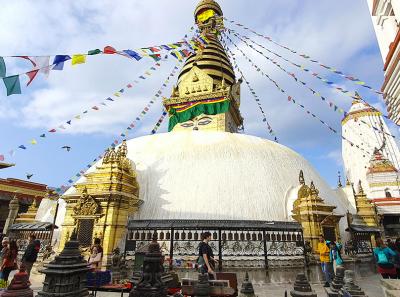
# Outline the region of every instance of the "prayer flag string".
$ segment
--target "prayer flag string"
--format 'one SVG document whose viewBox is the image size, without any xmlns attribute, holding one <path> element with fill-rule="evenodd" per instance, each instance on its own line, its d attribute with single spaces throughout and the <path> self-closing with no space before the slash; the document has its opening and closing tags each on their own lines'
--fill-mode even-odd
<svg viewBox="0 0 400 297">
<path fill-rule="evenodd" d="M 269 61 L 294 80 L 295 82 L 304 87 L 311 92 L 314 96 L 318 97 L 330 107 L 335 113 L 340 113 L 347 117 L 347 112 L 342 108 L 323 96 L 317 91 L 312 88 L 305 82 L 299 79 L 295 74 L 288 71 L 284 68 L 275 60 L 270 57 L 250 44 L 243 38 L 237 33 L 231 33 L 248 47 L 258 53 Z M 359 119 L 360 122 L 377 131 L 381 133 L 395 138 L 395 136 L 391 134 L 379 129 L 376 127 L 372 126 L 362 119 L 360 117 Z M 249 39 L 247 39 L 255 44 L 265 49 L 269 52 L 269 50 Z M 362 98 L 356 94 L 355 96 L 351 96 L 352 98 L 357 99 Z M 373 110 L 378 112 L 376 109 L 368 104 L 368 107 L 372 108 Z M 224 33 L 221 33 L 228 38 L 230 37 Z M 292 62 L 283 58 L 286 61 L 293 64 Z M 228 29 L 228 34 L 231 31 Z M 302 68 L 308 71 L 308 69 Z"/>
<path fill-rule="evenodd" d="M 299 53 L 299 52 L 292 49 L 277 42 L 270 37 L 259 33 L 237 22 L 232 20 L 228 20 L 228 19 L 224 17 L 224 21 L 225 20 L 235 25 L 253 33 L 254 34 L 267 40 L 278 46 L 311 62 L 317 64 L 321 67 L 326 69 L 358 85 L 368 89 L 373 92 L 377 94 L 382 95 L 383 93 L 369 86 L 364 82 L 352 75 L 347 75 L 343 72 L 336 69 L 338 68 L 328 66 L 322 63 L 317 60 L 313 59 L 308 55 Z"/>
<path fill-rule="evenodd" d="M 123 50 L 119 51 L 110 46 L 106 46 L 103 51 L 98 49 L 89 51 L 85 54 L 63 55 L 55 55 L 52 63 L 50 65 L 50 55 L 44 56 L 7 56 L 10 57 L 21 58 L 27 60 L 32 64 L 33 68 L 27 72 L 6 76 L 6 65 L 4 61 L 4 56 L 0 56 L 0 78 L 2 79 L 7 91 L 7 96 L 15 94 L 22 94 L 21 89 L 20 76 L 27 76 L 28 80 L 26 86 L 29 86 L 36 77 L 38 73 L 43 73 L 48 77 L 50 70 L 63 70 L 65 62 L 71 60 L 71 65 L 85 64 L 87 56 L 102 54 L 110 55 L 111 54 L 117 54 L 133 60 L 138 61 L 145 57 L 149 57 L 158 62 L 164 57 L 163 52 L 167 51 L 170 54 L 176 59 L 181 60 L 188 57 L 194 51 L 207 45 L 207 38 L 200 35 L 195 35 L 190 40 L 186 40 L 186 37 L 181 41 L 166 45 L 155 46 L 146 48 L 142 48 L 140 50 Z"/>
<path fill-rule="evenodd" d="M 322 124 L 328 128 L 331 132 L 336 134 L 339 135 L 338 131 L 333 128 L 326 122 L 322 120 L 316 115 L 310 111 L 302 104 L 298 103 L 296 99 L 288 94 L 287 93 L 284 89 L 280 87 L 280 85 L 267 74 L 260 69 L 257 65 L 253 63 L 251 59 L 249 59 L 241 49 L 229 38 L 228 39 L 230 42 L 244 57 L 260 74 L 264 76 L 271 82 L 272 82 L 279 91 L 287 96 L 288 103 L 289 102 L 291 102 L 301 108 L 309 115 L 320 122 Z M 348 139 L 342 135 L 341 134 L 341 138 L 347 142 L 353 147 L 354 146 L 367 154 L 371 154 L 362 147 L 360 145 L 356 144 Z M 228 47 L 228 51 L 234 60 L 236 59 Z M 237 67 L 237 62 L 236 65 Z"/>
<path fill-rule="evenodd" d="M 151 134 L 156 134 L 159 128 L 167 115 L 168 114 L 166 110 L 164 109 L 161 116 L 157 122 L 154 127 L 151 131 Z"/>
<path fill-rule="evenodd" d="M 265 123 L 266 123 L 269 134 L 272 136 L 275 142 L 279 143 L 278 139 L 276 135 L 268 121 L 265 113 L 260 102 L 260 98 L 259 97 L 251 86 L 249 82 L 246 78 L 241 70 L 237 65 L 236 61 L 233 56 L 232 59 L 235 68 L 240 74 L 245 82 L 251 93 L 262 115 L 263 121 Z M 228 54 L 230 53 L 228 48 L 224 40 L 222 38 L 221 41 L 224 47 Z"/>
<path fill-rule="evenodd" d="M 104 152 L 108 151 L 109 148 L 114 148 L 120 143 L 120 139 L 126 139 L 127 137 L 138 124 L 142 122 L 143 117 L 147 114 L 151 106 L 162 96 L 163 92 L 168 85 L 176 74 L 177 70 L 179 70 L 180 66 L 183 61 L 178 61 L 178 64 L 174 66 L 173 70 L 170 73 L 167 78 L 162 85 L 149 102 L 132 122 L 127 126 L 125 130 L 120 133 L 119 137 L 114 140 Z M 90 168 L 103 157 L 104 153 L 101 153 L 98 157 L 94 158 L 92 162 L 86 165 L 86 167 L 82 169 L 77 173 L 70 178 L 69 178 L 67 182 L 68 186 L 66 185 L 62 185 L 55 189 L 57 193 L 61 194 L 65 193 L 72 184 L 76 181 L 82 176 L 83 176 L 86 170 Z"/>
</svg>

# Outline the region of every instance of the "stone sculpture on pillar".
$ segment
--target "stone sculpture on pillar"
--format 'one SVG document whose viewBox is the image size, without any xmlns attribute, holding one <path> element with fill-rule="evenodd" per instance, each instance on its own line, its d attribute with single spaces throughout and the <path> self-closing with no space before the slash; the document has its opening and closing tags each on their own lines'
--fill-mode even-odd
<svg viewBox="0 0 400 297">
<path fill-rule="evenodd" d="M 3 229 L 3 234 L 7 234 L 8 229 L 9 229 L 14 222 L 18 215 L 19 207 L 19 201 L 16 195 L 14 195 L 13 199 L 10 201 L 9 206 L 9 211 L 8 216 L 6 220 L 5 225 Z"/>
<path fill-rule="evenodd" d="M 311 286 L 306 277 L 304 273 L 299 273 L 296 278 L 296 280 L 294 284 L 294 290 L 291 291 L 290 294 L 293 297 L 306 297 L 304 296 L 311 297 L 317 297 L 317 294 L 312 290 Z"/>
<path fill-rule="evenodd" d="M 354 279 L 354 271 L 350 270 L 346 270 L 344 274 L 344 284 L 342 288 L 339 293 L 339 297 L 362 297 L 366 296 L 364 292 L 360 287 L 355 284 Z"/>
<path fill-rule="evenodd" d="M 326 290 L 328 297 L 338 297 L 340 289 L 343 287 L 344 283 L 344 278 L 345 268 L 341 266 L 338 266 L 336 269 L 336 273 L 333 280 L 331 284 L 331 287 L 327 288 L 326 289 Z"/>
<path fill-rule="evenodd" d="M 25 268 L 22 264 L 19 271 L 19 272 L 15 274 L 12 280 L 6 290 L 1 293 L 0 294 L 1 297 L 33 297 L 33 291 L 34 290 L 30 289 L 30 284 L 28 275 L 26 272 Z"/>
<path fill-rule="evenodd" d="M 86 287 L 87 272 L 89 271 L 88 264 L 83 258 L 79 249 L 79 243 L 77 240 L 76 232 L 74 231 L 69 241 L 65 245 L 63 250 L 55 259 L 45 266 L 45 269 L 41 272 L 45 274 L 45 279 L 43 283 L 43 289 L 38 293 L 37 297 L 51 297 L 55 296 L 62 297 L 89 297 L 89 293 Z"/>
<path fill-rule="evenodd" d="M 249 280 L 249 276 L 247 271 L 246 270 L 245 278 L 242 284 L 239 297 L 256 297 L 252 283 Z"/>
<path fill-rule="evenodd" d="M 133 288 L 128 297 L 167 297 L 167 288 L 162 280 L 163 270 L 162 259 L 162 255 L 159 244 L 157 241 L 157 234 L 155 233 L 152 241 L 144 258 L 143 269 L 143 273 L 138 284 Z"/>
</svg>

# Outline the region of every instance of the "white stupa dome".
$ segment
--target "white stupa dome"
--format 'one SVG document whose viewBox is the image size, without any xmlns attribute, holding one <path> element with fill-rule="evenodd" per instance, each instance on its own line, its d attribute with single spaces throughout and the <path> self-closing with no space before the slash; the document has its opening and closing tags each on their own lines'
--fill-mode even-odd
<svg viewBox="0 0 400 297">
<path fill-rule="evenodd" d="M 292 203 L 297 196 L 299 170 L 303 170 L 307 185 L 313 180 L 327 204 L 337 205 L 336 195 L 308 162 L 301 156 L 285 146 L 258 137 L 222 132 L 188 131 L 190 132 L 174 132 L 141 137 L 127 141 L 128 157 L 135 163 L 140 187 L 140 198 L 144 202 L 134 216 L 135 219 L 190 219 L 229 220 L 276 220 L 283 221 L 290 220 L 291 208 Z M 339 207 L 337 213 L 345 213 Z M 78 182 L 84 182 L 83 176 Z M 89 171 L 95 170 L 93 166 Z M 71 188 L 67 193 L 71 193 Z"/>
</svg>

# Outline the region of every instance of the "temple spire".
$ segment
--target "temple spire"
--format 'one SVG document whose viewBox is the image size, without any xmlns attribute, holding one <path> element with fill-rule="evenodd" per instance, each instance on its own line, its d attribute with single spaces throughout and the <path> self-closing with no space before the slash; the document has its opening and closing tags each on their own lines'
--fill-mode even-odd
<svg viewBox="0 0 400 297">
<path fill-rule="evenodd" d="M 300 170 L 299 177 L 299 182 L 302 186 L 303 185 L 305 184 L 304 175 L 302 170 Z"/>
</svg>

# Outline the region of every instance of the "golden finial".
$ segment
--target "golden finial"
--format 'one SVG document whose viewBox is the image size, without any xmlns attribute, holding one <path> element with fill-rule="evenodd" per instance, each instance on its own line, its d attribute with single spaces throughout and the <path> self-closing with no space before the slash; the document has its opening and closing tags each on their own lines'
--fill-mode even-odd
<svg viewBox="0 0 400 297">
<path fill-rule="evenodd" d="M 123 140 L 123 141 L 120 147 L 118 148 L 117 153 L 117 158 L 125 158 L 127 155 L 127 147 L 126 140 Z"/>
<path fill-rule="evenodd" d="M 363 191 L 361 180 L 359 180 L 358 191 L 358 195 L 364 195 L 364 189 Z"/>
<path fill-rule="evenodd" d="M 300 170 L 299 177 L 299 182 L 301 185 L 305 185 L 304 175 L 302 170 Z"/>
<path fill-rule="evenodd" d="M 113 162 L 116 161 L 117 157 L 115 150 L 115 147 L 112 147 L 109 153 L 109 162 Z"/>
<path fill-rule="evenodd" d="M 316 188 L 313 182 L 314 181 L 311 181 L 310 188 L 311 194 L 316 195 L 320 194 L 319 193 L 319 192 Z"/>
<path fill-rule="evenodd" d="M 342 186 L 341 179 L 341 175 L 339 170 L 338 173 L 338 188 L 341 188 Z"/>
<path fill-rule="evenodd" d="M 110 148 L 108 148 L 105 153 L 103 157 L 103 159 L 102 163 L 105 164 L 109 162 L 110 150 Z"/>
<path fill-rule="evenodd" d="M 346 186 L 350 186 L 351 185 L 349 179 L 347 175 L 346 177 Z"/>
</svg>

